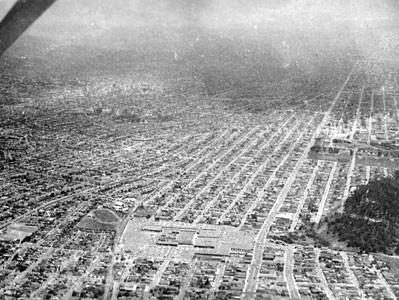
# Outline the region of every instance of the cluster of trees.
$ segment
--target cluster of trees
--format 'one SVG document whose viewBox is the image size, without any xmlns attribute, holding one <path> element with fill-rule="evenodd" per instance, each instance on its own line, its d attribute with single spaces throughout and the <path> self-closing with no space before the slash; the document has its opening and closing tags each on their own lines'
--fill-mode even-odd
<svg viewBox="0 0 399 300">
<path fill-rule="evenodd" d="M 358 187 L 350 197 L 346 201 L 343 213 L 334 215 L 328 222 L 328 229 L 339 237 L 340 240 L 347 241 L 349 247 L 354 247 L 358 248 L 362 251 L 368 252 L 399 253 L 399 171 L 397 171 L 394 176 L 375 180 L 371 180 L 368 184 Z"/>
<path fill-rule="evenodd" d="M 359 187 L 354 191 L 353 195 L 346 200 L 344 210 L 346 214 L 354 214 L 378 221 L 387 221 L 391 225 L 395 225 L 399 220 L 399 170 L 393 176 L 375 180 L 371 180 L 368 184 Z"/>
</svg>

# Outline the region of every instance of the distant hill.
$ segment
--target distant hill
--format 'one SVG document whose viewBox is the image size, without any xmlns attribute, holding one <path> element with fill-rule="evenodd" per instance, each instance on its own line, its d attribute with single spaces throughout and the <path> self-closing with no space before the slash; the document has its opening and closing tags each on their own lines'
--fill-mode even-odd
<svg viewBox="0 0 399 300">
<path fill-rule="evenodd" d="M 330 232 L 337 235 L 340 240 L 345 241 L 349 247 L 356 247 L 365 252 L 380 252 L 399 255 L 399 170 L 394 176 L 370 181 L 368 184 L 358 187 L 350 197 L 346 200 L 343 213 L 335 215 L 328 223 L 328 228 Z"/>
</svg>

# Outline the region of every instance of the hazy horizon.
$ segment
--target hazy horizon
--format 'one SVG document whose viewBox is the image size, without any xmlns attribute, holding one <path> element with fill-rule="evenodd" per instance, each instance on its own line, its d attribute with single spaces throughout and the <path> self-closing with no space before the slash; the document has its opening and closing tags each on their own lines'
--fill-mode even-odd
<svg viewBox="0 0 399 300">
<path fill-rule="evenodd" d="M 163 0 L 137 1 L 119 0 L 108 2 L 104 0 L 58 0 L 6 52 L 6 56 L 13 57 L 15 66 L 23 72 L 29 70 L 29 74 L 66 74 L 77 77 L 96 74 L 129 73 L 160 73 L 170 78 L 170 70 L 177 76 L 191 76 L 212 85 L 219 91 L 220 86 L 253 85 L 260 87 L 267 81 L 290 80 L 291 75 L 299 72 L 307 80 L 318 80 L 346 70 L 354 61 L 354 57 L 371 58 L 377 50 L 381 50 L 392 31 L 390 27 L 398 27 L 393 15 L 395 6 L 394 1 L 382 1 L 368 0 L 358 1 L 290 0 L 282 1 L 204 0 L 195 2 Z M 0 1 L 4 10 L 11 7 L 14 1 Z"/>
</svg>

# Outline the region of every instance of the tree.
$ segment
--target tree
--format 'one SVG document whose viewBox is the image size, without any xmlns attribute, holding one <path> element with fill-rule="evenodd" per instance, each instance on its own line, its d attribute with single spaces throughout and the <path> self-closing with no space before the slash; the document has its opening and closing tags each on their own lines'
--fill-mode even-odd
<svg viewBox="0 0 399 300">
<path fill-rule="evenodd" d="M 361 251 L 370 252 L 380 252 L 389 253 L 398 251 L 399 239 L 399 200 L 399 173 L 397 170 L 392 177 L 387 177 L 380 179 L 371 180 L 368 184 L 358 187 L 352 195 L 346 200 L 343 213 L 331 216 L 328 222 L 328 227 L 329 231 L 338 236 L 339 240 L 348 242 L 348 246 L 353 247 L 359 247 Z"/>
</svg>

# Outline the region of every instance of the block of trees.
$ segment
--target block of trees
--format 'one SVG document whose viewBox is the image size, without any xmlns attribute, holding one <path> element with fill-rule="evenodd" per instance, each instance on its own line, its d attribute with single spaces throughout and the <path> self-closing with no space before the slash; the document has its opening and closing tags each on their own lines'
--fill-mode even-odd
<svg viewBox="0 0 399 300">
<path fill-rule="evenodd" d="M 365 252 L 379 252 L 399 255 L 399 171 L 396 171 L 395 176 L 372 180 L 367 184 L 358 187 L 350 197 L 345 202 L 343 213 L 339 214 L 337 213 L 329 220 L 328 225 L 329 231 L 338 236 L 341 241 L 346 241 L 349 247 L 355 247 Z"/>
</svg>

